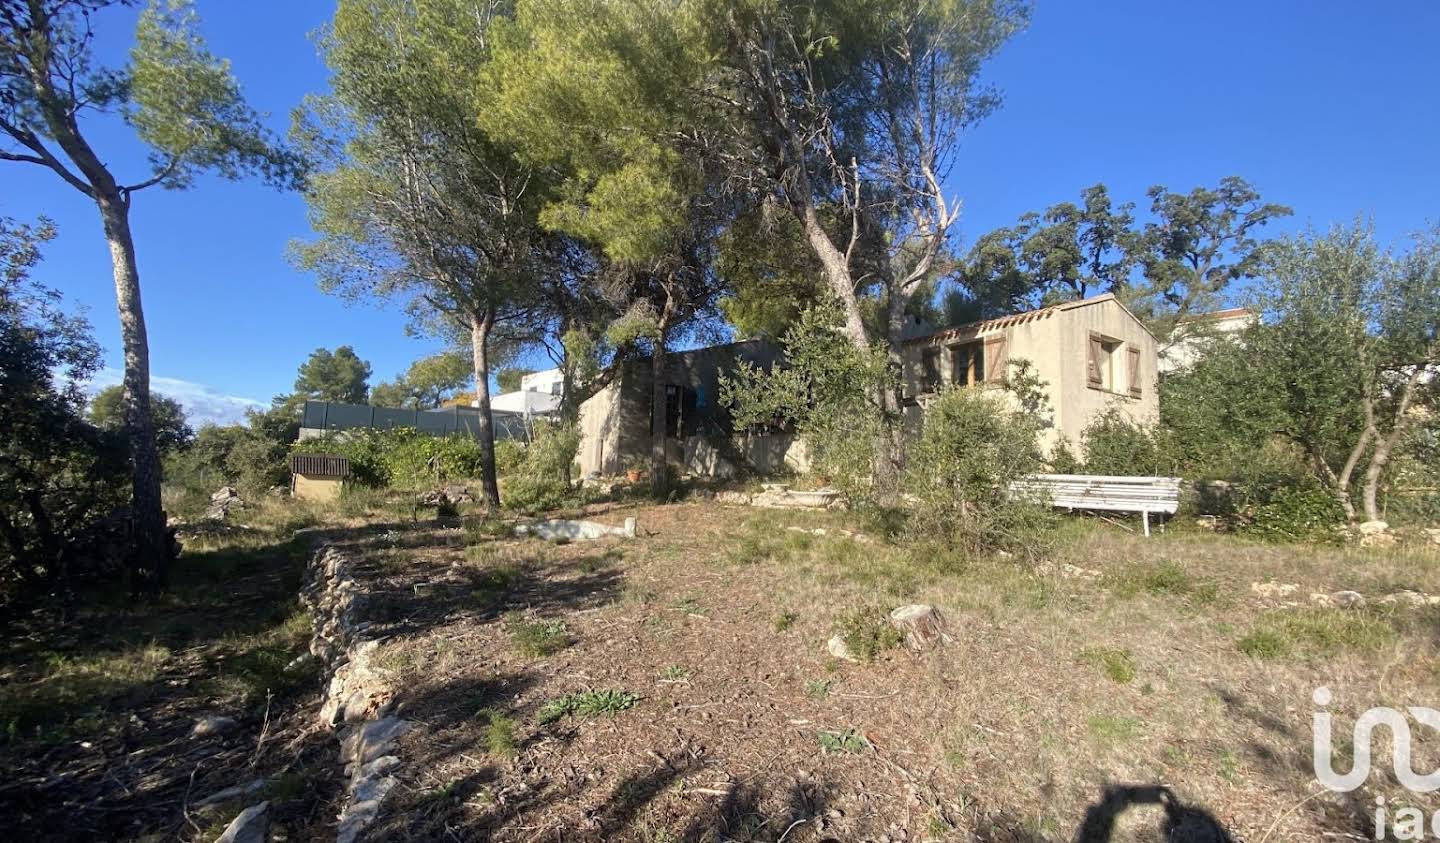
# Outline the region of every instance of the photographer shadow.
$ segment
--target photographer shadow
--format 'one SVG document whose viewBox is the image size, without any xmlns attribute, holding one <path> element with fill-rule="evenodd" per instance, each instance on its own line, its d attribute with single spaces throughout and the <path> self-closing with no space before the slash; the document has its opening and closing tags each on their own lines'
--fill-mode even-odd
<svg viewBox="0 0 1440 843">
<path fill-rule="evenodd" d="M 1074 838 L 1074 843 L 1110 843 L 1118 817 L 1132 806 L 1158 805 L 1163 808 L 1164 816 L 1160 826 L 1160 840 L 1166 843 L 1237 843 L 1237 839 L 1208 811 L 1182 803 L 1169 788 L 1159 785 L 1113 785 L 1105 788 L 1101 800 L 1087 808 L 1085 817 Z"/>
</svg>

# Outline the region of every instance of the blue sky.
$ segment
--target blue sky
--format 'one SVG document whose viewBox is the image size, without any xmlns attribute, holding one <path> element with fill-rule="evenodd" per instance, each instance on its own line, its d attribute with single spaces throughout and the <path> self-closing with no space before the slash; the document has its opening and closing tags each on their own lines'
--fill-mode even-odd
<svg viewBox="0 0 1440 843">
<path fill-rule="evenodd" d="M 1331 0 L 1191 3 L 1038 1 L 1031 29 L 1015 38 L 987 69 L 987 78 L 1004 91 L 1004 107 L 966 135 L 950 185 L 963 202 L 962 245 L 1027 211 L 1077 197 L 1082 187 L 1104 181 L 1114 197 L 1144 206 L 1144 190 L 1153 183 L 1186 190 L 1233 174 L 1248 178 L 1265 196 L 1297 211 L 1275 231 L 1348 220 L 1359 214 L 1372 218 L 1381 237 L 1392 242 L 1440 215 L 1440 107 L 1439 4 L 1427 2 L 1364 4 Z M 234 418 L 244 407 L 290 389 L 297 365 L 315 348 L 350 344 L 375 367 L 372 382 L 391 377 L 437 345 L 406 336 L 401 309 L 348 304 L 322 293 L 284 260 L 286 242 L 308 234 L 302 199 L 253 184 L 204 179 L 187 192 L 147 191 L 136 198 L 133 212 L 156 389 L 180 397 L 198 418 Z M 280 0 L 197 0 L 211 49 L 230 60 L 248 97 L 282 132 L 302 95 L 324 89 L 327 76 L 308 35 L 328 17 L 329 3 Z M 100 381 L 115 381 L 121 361 L 108 254 L 92 204 L 47 172 L 28 165 L 0 163 L 0 213 L 25 219 L 47 213 L 61 228 L 38 275 L 88 310 L 110 367 Z M 143 152 L 122 127 L 106 125 L 95 131 L 95 144 L 123 177 L 143 172 Z M 123 50 L 133 14 L 108 12 L 98 22 L 115 36 L 104 47 Z"/>
</svg>

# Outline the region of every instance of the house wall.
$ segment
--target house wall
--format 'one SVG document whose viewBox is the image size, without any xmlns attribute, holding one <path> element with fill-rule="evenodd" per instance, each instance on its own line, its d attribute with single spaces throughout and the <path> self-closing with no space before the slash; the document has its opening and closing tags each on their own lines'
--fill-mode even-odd
<svg viewBox="0 0 1440 843">
<path fill-rule="evenodd" d="M 1083 458 L 1081 438 L 1085 428 L 1097 417 L 1113 406 L 1136 423 L 1145 426 L 1154 426 L 1159 420 L 1158 379 L 1158 349 L 1154 337 L 1116 301 L 1105 301 L 1064 311 L 1058 334 L 1060 365 L 1063 375 L 1058 381 L 1058 393 L 1051 399 L 1056 411 L 1056 427 Z M 1089 385 L 1087 374 L 1087 346 L 1092 332 L 1113 338 L 1121 343 L 1118 389 L 1099 389 Z M 1131 347 L 1139 348 L 1140 396 L 1132 397 L 1128 391 L 1128 353 L 1124 350 Z"/>
<path fill-rule="evenodd" d="M 612 384 L 582 404 L 580 410 L 581 446 L 578 458 L 582 474 L 616 475 L 623 472 L 627 461 L 649 461 L 652 377 L 648 358 L 627 363 Z M 685 387 L 695 395 L 691 422 L 707 436 L 729 435 L 728 413 L 719 405 L 719 382 L 721 375 L 733 372 L 742 360 L 767 369 L 779 358 L 779 351 L 773 344 L 756 340 L 667 354 L 665 384 Z M 670 461 L 683 469 L 688 462 L 686 436 L 668 440 L 668 454 Z"/>
<path fill-rule="evenodd" d="M 294 474 L 292 482 L 292 495 L 300 499 L 317 502 L 329 502 L 338 498 L 343 488 L 343 479 L 335 477 L 325 477 L 300 474 Z"/>
<path fill-rule="evenodd" d="M 942 383 L 952 384 L 953 372 L 949 357 L 950 346 L 1004 336 L 1008 364 L 1022 359 L 1030 361 L 1034 373 L 1044 384 L 1052 415 L 1042 434 L 1042 444 L 1048 453 L 1063 436 L 1078 453 L 1084 428 L 1113 404 L 1138 424 L 1152 425 L 1158 422 L 1158 396 L 1157 345 L 1150 333 L 1116 301 L 1107 297 L 979 323 L 974 329 L 945 332 L 907 344 L 903 353 L 908 394 L 918 397 L 919 405 L 907 411 L 907 421 L 918 431 L 925 398 L 920 391 L 923 349 L 940 347 Z M 1119 389 L 1095 389 L 1088 382 L 1088 344 L 1092 332 L 1120 342 L 1120 365 L 1115 368 Z M 1128 391 L 1128 351 L 1132 346 L 1140 349 L 1140 397 L 1131 397 Z M 999 384 L 987 383 L 979 388 L 999 390 Z"/>
</svg>

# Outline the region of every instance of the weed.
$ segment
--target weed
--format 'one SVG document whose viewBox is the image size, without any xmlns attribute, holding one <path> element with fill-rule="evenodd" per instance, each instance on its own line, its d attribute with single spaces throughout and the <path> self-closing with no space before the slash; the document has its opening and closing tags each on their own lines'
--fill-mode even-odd
<svg viewBox="0 0 1440 843">
<path fill-rule="evenodd" d="M 1094 715 L 1087 720 L 1087 729 L 1096 742 L 1106 747 L 1111 747 L 1128 741 L 1140 735 L 1142 724 L 1137 718 L 1106 715 Z"/>
<path fill-rule="evenodd" d="M 1217 756 L 1218 771 L 1220 776 L 1230 783 L 1235 783 L 1239 776 L 1239 760 L 1237 755 L 1231 750 L 1227 748 L 1220 751 Z"/>
<path fill-rule="evenodd" d="M 881 653 L 899 646 L 903 640 L 903 634 L 889 623 L 888 616 L 884 610 L 874 606 L 859 606 L 836 619 L 836 630 L 852 654 L 862 661 L 871 662 Z"/>
<path fill-rule="evenodd" d="M 690 669 L 677 665 L 672 665 L 662 669 L 659 673 L 659 677 L 661 681 L 672 682 L 682 682 L 688 680 L 691 674 Z"/>
<path fill-rule="evenodd" d="M 700 605 L 697 598 L 693 596 L 688 596 L 679 600 L 674 604 L 674 608 L 684 614 L 691 616 L 703 617 L 708 614 L 708 609 Z"/>
<path fill-rule="evenodd" d="M 1119 684 L 1128 684 L 1135 678 L 1137 670 L 1135 661 L 1129 650 L 1104 647 L 1091 647 L 1081 650 L 1079 657 L 1079 662 L 1098 668 L 1110 679 Z"/>
<path fill-rule="evenodd" d="M 523 570 L 518 564 L 511 562 L 482 570 L 472 577 L 472 595 L 483 602 L 492 603 L 502 598 L 523 576 Z"/>
<path fill-rule="evenodd" d="M 1251 631 L 1237 641 L 1237 647 L 1241 652 L 1256 658 L 1280 658 L 1297 651 L 1307 655 L 1332 655 L 1346 650 L 1377 651 L 1389 645 L 1398 635 L 1389 617 L 1375 612 L 1322 609 L 1316 608 L 1272 612 L 1261 620 Z"/>
<path fill-rule="evenodd" d="M 817 740 L 823 752 L 828 753 L 856 753 L 863 752 L 870 745 L 867 739 L 855 729 L 851 728 L 844 731 L 821 731 L 817 733 Z"/>
<path fill-rule="evenodd" d="M 7 683 L 0 687 L 0 720 L 11 739 L 35 734 L 45 737 L 63 737 L 59 734 L 45 735 L 47 729 L 79 715 L 102 709 L 114 700 L 139 694 L 148 695 L 154 682 L 172 654 L 166 647 L 146 645 L 113 655 L 85 658 L 74 658 L 51 655 L 42 678 L 33 683 Z M 102 722 L 92 715 L 73 721 L 71 726 L 85 732 Z"/>
<path fill-rule="evenodd" d="M 418 798 L 418 802 L 423 805 L 450 800 L 455 796 L 456 791 L 461 783 L 461 779 L 451 779 L 441 786 L 424 791 Z"/>
<path fill-rule="evenodd" d="M 798 618 L 798 614 L 792 612 L 786 611 L 778 614 L 773 623 L 773 627 L 776 632 L 783 632 L 791 628 Z"/>
<path fill-rule="evenodd" d="M 603 714 L 614 714 L 632 707 L 639 697 L 632 693 L 612 689 L 608 690 L 577 692 L 548 701 L 539 709 L 538 720 L 542 725 L 554 722 L 566 716 L 587 717 Z"/>
<path fill-rule="evenodd" d="M 804 685 L 804 689 L 807 696 L 816 699 L 822 699 L 828 696 L 831 692 L 834 683 L 833 679 L 825 678 L 827 679 L 817 679 L 807 680 Z"/>
<path fill-rule="evenodd" d="M 308 776 L 303 771 L 290 771 L 271 777 L 265 782 L 264 789 L 265 797 L 269 800 L 281 802 L 297 799 L 305 792 L 308 782 Z"/>
<path fill-rule="evenodd" d="M 1129 599 L 1144 594 L 1182 598 L 1200 606 L 1211 605 L 1219 599 L 1220 591 L 1218 583 L 1209 579 L 1196 578 L 1175 562 L 1165 561 L 1155 565 L 1139 565 L 1108 573 L 1101 581 L 1117 597 Z"/>
<path fill-rule="evenodd" d="M 560 620 L 530 619 L 518 611 L 506 615 L 505 628 L 512 641 L 521 652 L 529 657 L 536 658 L 548 656 L 568 646 L 572 642 L 565 623 Z"/>
<path fill-rule="evenodd" d="M 464 518 L 463 525 L 467 542 L 472 545 L 487 539 L 507 538 L 513 534 L 513 526 L 502 519 L 486 516 Z"/>
<path fill-rule="evenodd" d="M 517 725 L 515 719 L 500 711 L 492 708 L 485 708 L 477 712 L 477 717 L 487 722 L 483 734 L 483 741 L 487 751 L 490 755 L 501 758 L 511 758 L 518 752 Z"/>
</svg>

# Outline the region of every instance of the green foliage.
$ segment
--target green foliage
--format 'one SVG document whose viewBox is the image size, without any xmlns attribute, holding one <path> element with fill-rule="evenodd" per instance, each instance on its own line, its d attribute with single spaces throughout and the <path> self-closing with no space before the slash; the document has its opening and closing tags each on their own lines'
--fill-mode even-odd
<svg viewBox="0 0 1440 843">
<path fill-rule="evenodd" d="M 514 475 L 523 465 L 527 451 L 525 443 L 517 439 L 506 439 L 495 442 L 495 458 L 497 474 L 502 478 Z"/>
<path fill-rule="evenodd" d="M 855 657 L 864 662 L 870 662 L 884 652 L 900 646 L 905 636 L 890 623 L 887 612 L 882 608 L 871 605 L 862 605 L 851 609 L 836 619 L 835 630 Z"/>
<path fill-rule="evenodd" d="M 537 716 L 540 725 L 549 724 L 567 716 L 590 717 L 605 714 L 614 714 L 631 708 L 639 698 L 636 694 L 612 689 L 607 690 L 576 692 L 548 701 L 540 707 Z"/>
<path fill-rule="evenodd" d="M 1398 633 L 1388 615 L 1370 610 L 1343 610 L 1316 608 L 1305 608 L 1272 612 L 1263 616 L 1253 629 L 1237 641 L 1237 647 L 1242 653 L 1264 659 L 1282 658 L 1294 654 L 1309 656 L 1332 656 L 1343 651 L 1379 652 L 1392 645 Z"/>
<path fill-rule="evenodd" d="M 551 655 L 566 647 L 572 642 L 565 623 L 560 620 L 549 620 L 530 618 L 519 612 L 514 612 L 506 616 L 505 628 L 515 646 L 525 655 L 537 658 Z"/>
<path fill-rule="evenodd" d="M 531 369 L 512 367 L 497 369 L 495 376 L 498 388 L 503 393 L 520 391 L 522 387 L 522 381 L 525 376 L 535 372 Z"/>
<path fill-rule="evenodd" d="M 1219 599 L 1219 584 L 1213 580 L 1196 577 L 1179 565 L 1170 561 L 1163 561 L 1154 565 L 1138 565 L 1112 570 L 1106 574 L 1102 582 L 1116 597 L 1129 599 L 1142 594 L 1183 598 L 1197 605 L 1209 605 Z"/>
<path fill-rule="evenodd" d="M 480 709 L 476 716 L 485 723 L 483 742 L 487 753 L 493 757 L 505 759 L 514 757 L 518 753 L 519 745 L 517 738 L 518 724 L 514 718 L 498 710 L 491 708 Z"/>
<path fill-rule="evenodd" d="M 887 430 L 887 417 L 875 400 L 881 389 L 893 387 L 894 377 L 882 351 L 861 351 L 836 327 L 840 318 L 834 307 L 817 307 L 804 311 L 784 336 L 785 366 L 766 371 L 743 363 L 732 376 L 720 379 L 720 401 L 731 409 L 736 429 L 790 427 L 805 440 L 815 471 L 836 485 L 854 501 L 874 500 L 878 440 Z"/>
<path fill-rule="evenodd" d="M 914 498 L 910 520 L 914 531 L 925 536 L 943 536 L 975 552 L 998 548 L 1033 556 L 1044 553 L 1045 535 L 1052 524 L 1049 508 L 1014 499 L 1009 490 L 1010 482 L 1038 470 L 1042 464 L 1038 449 L 1038 424 L 1034 415 L 1016 411 L 1004 394 L 963 387 L 943 390 L 927 407 L 922 434 L 909 451 L 904 479 L 905 488 Z"/>
<path fill-rule="evenodd" d="M 1137 667 L 1133 656 L 1129 650 L 1104 647 L 1090 647 L 1081 651 L 1079 658 L 1080 663 L 1098 668 L 1112 681 L 1118 684 L 1127 684 L 1133 681 L 1137 672 Z"/>
<path fill-rule="evenodd" d="M 369 486 L 413 490 L 430 487 L 439 482 L 476 477 L 480 470 L 481 452 L 479 440 L 463 435 L 438 437 L 426 435 L 412 428 L 396 428 L 387 430 L 354 430 L 298 441 L 291 448 L 291 452 L 337 454 L 350 459 L 352 482 Z"/>
<path fill-rule="evenodd" d="M 1023 215 L 1017 224 L 982 235 L 971 250 L 961 275 L 967 310 L 976 318 L 986 318 L 1104 292 L 1118 293 L 1162 341 L 1168 341 L 1182 318 L 1217 306 L 1225 289 L 1236 281 L 1261 275 L 1261 244 L 1255 236 L 1258 229 L 1293 212 L 1286 206 L 1262 202 L 1259 194 L 1245 179 L 1224 177 L 1215 188 L 1199 187 L 1181 194 L 1159 185 L 1149 189 L 1151 220 L 1138 225 L 1132 202 L 1115 205 L 1103 183 L 1082 190 L 1080 204 L 1066 202 Z"/>
<path fill-rule="evenodd" d="M 1082 441 L 1085 455 L 1084 472 L 1089 474 L 1125 476 L 1152 476 L 1169 474 L 1171 467 L 1165 456 L 1165 447 L 1158 432 L 1140 425 L 1119 409 L 1112 406 L 1092 421 L 1082 432 Z"/>
<path fill-rule="evenodd" d="M 365 404 L 369 391 L 368 380 L 371 374 L 370 364 L 360 359 L 350 345 L 339 346 L 333 353 L 325 348 L 316 349 L 304 363 L 300 366 L 294 386 L 296 394 L 315 400 L 357 404 Z"/>
<path fill-rule="evenodd" d="M 20 225 L 0 216 L 0 431 L 0 527 L 4 527 L 0 554 L 0 601 L 6 600 L 15 589 L 70 588 L 69 579 L 88 563 L 90 573 L 107 563 L 118 564 L 87 544 L 112 538 L 95 531 L 106 514 L 125 500 L 126 446 L 116 434 L 92 426 L 84 419 L 84 384 L 99 367 L 100 357 L 86 321 L 63 312 L 59 293 L 29 281 L 29 271 L 40 261 L 40 246 L 54 234 L 46 221 L 37 227 Z"/>
<path fill-rule="evenodd" d="M 151 394 L 151 412 L 157 446 L 163 454 L 173 453 L 188 446 L 194 438 L 194 432 L 187 423 L 183 407 L 175 400 L 163 395 Z M 118 432 L 123 430 L 125 425 L 123 400 L 124 386 L 116 385 L 102 390 L 91 399 L 88 413 L 91 423 L 103 429 Z"/>
<path fill-rule="evenodd" d="M 1305 541 L 1334 540 L 1338 537 L 1337 529 L 1344 521 L 1344 512 L 1332 493 L 1313 485 L 1277 488 L 1266 500 L 1249 511 L 1246 532 L 1274 541 Z"/>
<path fill-rule="evenodd" d="M 842 753 L 851 754 L 863 752 L 870 747 L 870 743 L 863 734 L 852 728 L 842 731 L 821 731 L 817 733 L 817 741 L 823 752 L 827 753 Z"/>
<path fill-rule="evenodd" d="M 531 443 L 525 446 L 523 459 L 506 484 L 507 505 L 523 511 L 542 511 L 559 508 L 564 505 L 571 493 L 570 473 L 581 443 L 578 426 L 535 422 Z"/>
<path fill-rule="evenodd" d="M 380 383 L 370 390 L 369 403 L 377 406 L 424 410 L 440 407 L 444 402 L 463 392 L 472 384 L 474 376 L 473 363 L 470 355 L 458 352 L 446 352 L 416 361 L 404 373 L 393 381 Z"/>
</svg>

